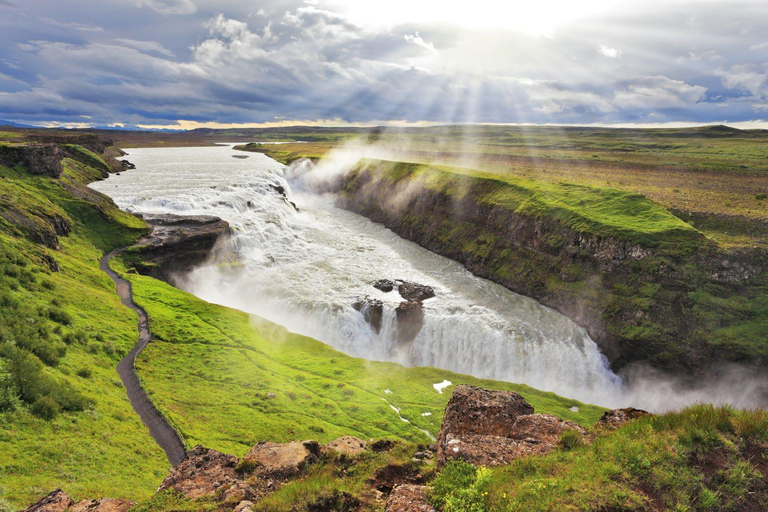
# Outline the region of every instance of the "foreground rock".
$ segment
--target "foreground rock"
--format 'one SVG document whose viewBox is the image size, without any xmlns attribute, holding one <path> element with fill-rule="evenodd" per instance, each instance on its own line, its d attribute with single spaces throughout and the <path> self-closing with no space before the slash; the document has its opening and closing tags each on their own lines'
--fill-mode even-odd
<svg viewBox="0 0 768 512">
<path fill-rule="evenodd" d="M 238 501 L 256 497 L 255 491 L 246 484 L 236 472 L 238 458 L 198 445 L 190 451 L 182 462 L 172 470 L 159 487 L 158 491 L 171 490 L 191 499 L 217 494 L 223 497 L 229 490 L 245 495 Z M 229 492 L 227 499 L 234 492 Z"/>
<path fill-rule="evenodd" d="M 60 489 L 57 489 L 46 496 L 36 503 L 23 510 L 26 512 L 126 512 L 136 504 L 132 501 L 112 498 L 103 498 L 99 500 L 92 500 L 88 499 L 75 503 L 71 497 Z"/>
<path fill-rule="evenodd" d="M 640 409 L 629 407 L 630 408 L 616 409 L 605 412 L 596 425 L 596 427 L 608 430 L 613 430 L 629 422 L 642 417 L 652 415 L 648 412 Z"/>
<path fill-rule="evenodd" d="M 518 458 L 548 453 L 557 446 L 562 433 L 571 429 L 584 437 L 588 433 L 577 424 L 546 414 L 534 414 L 534 409 L 519 394 L 505 391 L 492 391 L 460 384 L 455 390 L 448 404 L 437 440 L 437 465 L 442 468 L 448 460 L 461 459 L 476 465 L 495 466 L 507 464 Z"/>
<path fill-rule="evenodd" d="M 71 497 L 60 489 L 56 489 L 46 496 L 34 504 L 26 508 L 23 512 L 58 512 L 67 510 L 74 502 Z"/>
<path fill-rule="evenodd" d="M 345 456 L 352 457 L 356 456 L 366 451 L 367 447 L 367 443 L 359 438 L 352 436 L 344 436 L 325 445 L 325 451 L 332 451 Z"/>
<path fill-rule="evenodd" d="M 390 495 L 386 503 L 385 512 L 436 512 L 438 511 L 427 502 L 426 495 L 427 487 L 419 485 L 402 485 L 395 488 Z"/>
<path fill-rule="evenodd" d="M 302 472 L 308 464 L 316 461 L 320 455 L 320 445 L 314 441 L 282 443 L 262 442 L 254 446 L 243 458 L 244 462 L 255 465 L 254 473 L 263 478 L 271 478 L 277 480 L 284 480 L 296 476 Z"/>
<path fill-rule="evenodd" d="M 174 284 L 174 274 L 185 272 L 205 261 L 215 246 L 230 234 L 229 224 L 220 218 L 211 216 L 180 216 L 168 214 L 147 214 L 140 216 L 154 228 L 152 233 L 139 241 L 134 249 L 139 255 L 141 262 L 134 262 L 136 271 Z"/>
</svg>

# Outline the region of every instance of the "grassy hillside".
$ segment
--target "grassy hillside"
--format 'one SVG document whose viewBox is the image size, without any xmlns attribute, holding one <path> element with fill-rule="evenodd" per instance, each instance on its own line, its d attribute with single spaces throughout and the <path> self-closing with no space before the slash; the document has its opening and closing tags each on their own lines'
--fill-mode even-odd
<svg viewBox="0 0 768 512">
<path fill-rule="evenodd" d="M 554 414 L 587 425 L 594 424 L 604 409 L 536 390 L 527 386 L 479 379 L 432 368 L 406 368 L 396 364 L 374 362 L 349 357 L 313 339 L 290 333 L 278 326 L 238 311 L 210 304 L 153 279 L 129 273 L 136 301 L 148 312 L 156 341 L 141 354 L 137 365 L 140 377 L 156 403 L 179 427 L 189 443 L 203 445 L 240 456 L 258 441 L 267 440 L 279 442 L 298 439 L 314 439 L 324 443 L 344 435 L 354 435 L 365 439 L 385 437 L 429 444 L 430 438 L 422 429 L 436 436 L 452 386 L 441 395 L 432 386 L 446 379 L 456 385 L 461 383 L 518 391 L 539 411 Z"/>
<path fill-rule="evenodd" d="M 617 510 L 663 510 L 686 511 L 765 510 L 768 506 L 768 415 L 765 411 L 743 411 L 699 405 L 678 412 L 636 420 L 613 432 L 598 432 L 593 443 L 585 445 L 572 436 L 561 438 L 561 449 L 546 456 L 518 460 L 505 467 L 479 470 L 460 462 L 448 466 L 433 484 L 432 500 L 448 512 Z"/>
<path fill-rule="evenodd" d="M 104 197 L 83 188 L 85 183 L 101 177 L 98 170 L 67 158 L 62 180 L 31 176 L 22 168 L 0 167 L 0 363 L 0 485 L 0 507 L 25 505 L 60 485 L 77 497 L 110 495 L 119 490 L 127 497 L 139 499 L 150 496 L 169 464 L 131 408 L 114 366 L 136 341 L 136 315 L 119 303 L 112 281 L 98 269 L 98 261 L 105 250 L 132 242 L 147 230 L 141 221 L 120 211 Z M 69 235 L 58 235 L 59 251 L 28 240 L 39 232 L 55 234 L 51 222 L 55 217 L 72 227 Z"/>
</svg>

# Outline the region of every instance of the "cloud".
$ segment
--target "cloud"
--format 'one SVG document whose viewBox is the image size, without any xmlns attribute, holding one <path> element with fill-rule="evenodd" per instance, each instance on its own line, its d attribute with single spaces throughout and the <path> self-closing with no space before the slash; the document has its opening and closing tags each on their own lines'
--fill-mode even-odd
<svg viewBox="0 0 768 512">
<path fill-rule="evenodd" d="M 431 52 L 437 52 L 432 42 L 426 42 L 417 31 L 415 35 L 411 35 L 407 34 L 403 36 L 404 40 L 407 42 L 423 48 Z"/>
<path fill-rule="evenodd" d="M 619 49 L 610 47 L 603 45 L 597 47 L 598 53 L 606 57 L 613 58 L 617 58 L 621 56 L 623 52 Z"/>
<path fill-rule="evenodd" d="M 726 71 L 718 70 L 717 74 L 721 77 L 724 85 L 730 89 L 736 89 L 747 92 L 753 97 L 760 100 L 764 100 L 768 95 L 768 66 L 744 65 L 736 65 Z"/>
<path fill-rule="evenodd" d="M 137 5 L 140 7 L 147 7 L 161 14 L 191 14 L 197 12 L 197 7 L 192 0 L 137 0 Z"/>
<path fill-rule="evenodd" d="M 97 26 L 93 26 L 85 24 L 73 22 L 62 22 L 49 18 L 45 17 L 40 19 L 47 23 L 57 26 L 71 29 L 83 32 L 102 32 L 105 30 L 102 28 Z"/>
<path fill-rule="evenodd" d="M 173 52 L 167 49 L 159 43 L 155 41 L 143 41 L 119 38 L 114 41 L 121 45 L 136 49 L 142 52 L 155 52 L 170 57 L 174 56 Z"/>
</svg>

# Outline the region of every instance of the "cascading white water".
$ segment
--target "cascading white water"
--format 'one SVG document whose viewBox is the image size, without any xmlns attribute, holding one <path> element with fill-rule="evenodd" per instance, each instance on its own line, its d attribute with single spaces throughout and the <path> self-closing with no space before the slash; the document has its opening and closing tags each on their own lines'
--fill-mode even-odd
<svg viewBox="0 0 768 512">
<path fill-rule="evenodd" d="M 91 186 L 113 198 L 122 208 L 138 212 L 215 215 L 228 221 L 236 232 L 229 245 L 221 250 L 235 255 L 243 265 L 235 272 L 229 266 L 212 264 L 196 269 L 185 278 L 183 287 L 201 298 L 255 314 L 322 341 L 348 354 L 366 359 L 395 361 L 408 365 L 434 366 L 480 377 L 523 383 L 587 402 L 610 406 L 629 404 L 655 406 L 630 396 L 586 332 L 561 314 L 491 282 L 473 276 L 457 263 L 429 252 L 358 215 L 334 207 L 331 197 L 306 192 L 305 176 L 286 174 L 286 167 L 257 152 L 238 160 L 230 146 L 197 148 L 133 149 L 128 154 L 137 168 Z M 401 300 L 397 292 L 384 293 L 371 286 L 378 279 L 402 279 L 434 287 L 435 297 L 424 302 L 425 323 L 411 346 L 399 347 L 394 309 Z M 351 305 L 366 294 L 385 303 L 381 332 L 377 333 Z M 298 212 L 287 199 L 296 202 Z"/>
</svg>

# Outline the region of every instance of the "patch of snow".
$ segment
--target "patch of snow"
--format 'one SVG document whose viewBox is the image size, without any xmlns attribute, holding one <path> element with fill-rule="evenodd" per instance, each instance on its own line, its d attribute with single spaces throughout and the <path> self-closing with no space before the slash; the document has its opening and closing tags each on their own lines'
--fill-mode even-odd
<svg viewBox="0 0 768 512">
<path fill-rule="evenodd" d="M 384 392 L 386 394 L 392 394 L 392 391 L 388 389 L 385 389 Z"/>
<path fill-rule="evenodd" d="M 574 406 L 569 409 L 569 410 L 573 412 L 578 412 L 579 410 L 580 409 L 576 406 Z"/>
<path fill-rule="evenodd" d="M 433 414 L 430 412 L 425 412 L 421 414 L 423 417 L 431 416 Z"/>
<path fill-rule="evenodd" d="M 447 387 L 452 385 L 452 382 L 447 380 L 442 381 L 444 382 L 433 384 L 433 387 L 438 393 L 443 394 L 443 389 Z"/>
</svg>

